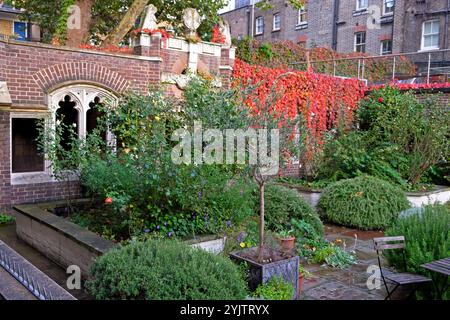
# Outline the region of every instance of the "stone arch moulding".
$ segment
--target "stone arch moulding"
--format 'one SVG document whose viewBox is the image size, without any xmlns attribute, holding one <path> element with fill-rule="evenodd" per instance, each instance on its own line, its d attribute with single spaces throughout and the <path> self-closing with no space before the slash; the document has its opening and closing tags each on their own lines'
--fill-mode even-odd
<svg viewBox="0 0 450 320">
<path fill-rule="evenodd" d="M 68 83 L 79 83 L 83 82 L 90 83 L 95 83 L 102 87 L 106 88 L 118 94 L 123 93 L 129 86 L 129 81 L 118 73 L 98 64 L 83 62 L 69 62 L 63 64 L 55 65 L 45 69 L 43 69 L 33 75 L 33 79 L 44 92 L 49 93 L 56 88 L 61 87 L 61 84 Z"/>
<path fill-rule="evenodd" d="M 86 132 L 86 122 L 87 114 L 90 109 L 90 104 L 96 101 L 103 103 L 108 103 L 114 106 L 118 101 L 118 95 L 99 86 L 88 84 L 74 84 L 66 86 L 62 86 L 48 94 L 48 106 L 49 110 L 55 117 L 56 111 L 60 108 L 59 103 L 65 100 L 65 97 L 69 96 L 71 101 L 75 102 L 75 109 L 79 112 L 79 117 L 78 121 L 79 125 L 78 132 L 80 136 L 84 136 Z M 108 140 L 112 140 L 111 135 Z"/>
</svg>

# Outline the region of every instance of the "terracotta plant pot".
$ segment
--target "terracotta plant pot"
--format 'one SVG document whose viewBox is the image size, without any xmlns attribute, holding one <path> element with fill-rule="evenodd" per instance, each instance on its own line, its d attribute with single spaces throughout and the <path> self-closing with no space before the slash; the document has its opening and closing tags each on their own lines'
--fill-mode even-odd
<svg viewBox="0 0 450 320">
<path fill-rule="evenodd" d="M 295 241 L 296 239 L 293 235 L 292 237 L 286 238 L 278 238 L 278 240 L 283 251 L 287 251 L 289 252 L 294 250 L 295 246 Z"/>
<path fill-rule="evenodd" d="M 304 282 L 304 278 L 303 275 L 299 274 L 298 287 L 298 297 L 301 297 L 303 282 Z"/>
</svg>

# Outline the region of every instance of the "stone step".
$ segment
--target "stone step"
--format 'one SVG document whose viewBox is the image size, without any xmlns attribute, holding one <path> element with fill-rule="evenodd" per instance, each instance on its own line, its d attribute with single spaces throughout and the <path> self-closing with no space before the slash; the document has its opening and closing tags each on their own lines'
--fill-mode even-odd
<svg viewBox="0 0 450 320">
<path fill-rule="evenodd" d="M 40 288 L 41 294 L 45 294 L 45 299 L 52 300 L 76 300 L 73 296 L 60 286 L 54 281 L 16 252 L 0 240 L 0 260 L 7 260 L 5 261 L 0 261 L 0 289 L 0 293 L 6 300 L 17 300 L 13 298 L 16 297 L 19 301 L 21 296 L 25 300 L 30 300 L 25 298 L 30 296 L 25 294 L 23 290 L 28 291 L 33 296 L 27 288 L 11 275 L 11 271 L 7 268 L 12 268 L 19 274 L 24 276 L 32 282 L 34 286 Z M 2 263 L 6 263 L 8 267 L 2 266 Z M 12 296 L 12 299 L 7 298 Z"/>
</svg>

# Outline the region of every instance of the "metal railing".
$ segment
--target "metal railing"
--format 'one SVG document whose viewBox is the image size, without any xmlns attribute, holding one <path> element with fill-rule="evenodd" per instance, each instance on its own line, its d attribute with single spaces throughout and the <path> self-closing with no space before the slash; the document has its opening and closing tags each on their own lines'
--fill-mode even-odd
<svg viewBox="0 0 450 320">
<path fill-rule="evenodd" d="M 393 81 L 397 81 L 409 83 L 418 83 L 445 82 L 450 81 L 450 49 L 443 49 L 424 52 L 419 52 L 396 54 L 373 56 L 358 56 L 321 60 L 295 62 L 290 64 L 291 68 L 299 70 L 306 70 L 309 66 L 316 72 L 341 77 L 356 78 L 362 80 L 366 80 L 370 83 L 385 83 Z"/>
</svg>

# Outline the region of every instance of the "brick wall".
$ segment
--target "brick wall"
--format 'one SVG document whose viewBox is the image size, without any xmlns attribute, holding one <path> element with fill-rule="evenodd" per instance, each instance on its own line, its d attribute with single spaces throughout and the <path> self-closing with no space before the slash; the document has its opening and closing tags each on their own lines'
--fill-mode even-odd
<svg viewBox="0 0 450 320">
<path fill-rule="evenodd" d="M 72 198 L 70 199 L 78 198 L 82 196 L 80 185 L 78 182 L 50 182 L 48 183 L 20 185 L 13 185 L 11 188 L 11 196 L 10 201 L 12 205 L 23 204 L 39 203 L 63 199 Z"/>
<path fill-rule="evenodd" d="M 11 170 L 10 163 L 10 117 L 9 112 L 1 111 L 0 109 L 0 208 L 6 204 L 10 202 L 11 195 L 10 174 Z"/>
<path fill-rule="evenodd" d="M 382 17 L 380 27 L 371 28 L 371 24 L 376 16 L 371 14 L 371 10 L 359 12 L 356 11 L 356 0 L 330 0 L 308 1 L 307 25 L 302 27 L 297 26 L 298 12 L 283 0 L 272 0 L 273 9 L 265 11 L 255 9 L 254 17 L 264 17 L 265 24 L 264 33 L 254 38 L 264 41 L 290 40 L 294 42 L 306 42 L 308 47 L 316 46 L 323 47 L 332 47 L 333 43 L 334 6 L 335 1 L 339 1 L 338 17 L 337 50 L 341 52 L 354 52 L 354 33 L 362 28 L 366 29 L 366 52 L 371 55 L 379 55 L 381 50 L 381 40 L 393 39 L 393 53 L 418 52 L 420 49 L 423 20 L 440 19 L 440 49 L 449 48 L 450 23 L 446 26 L 446 14 L 448 14 L 448 0 L 442 0 L 397 0 L 394 14 L 383 14 L 383 0 L 368 0 L 369 6 L 377 6 Z M 249 20 L 251 16 L 247 12 L 252 12 L 252 6 L 247 6 L 226 13 L 222 15 L 229 23 L 231 27 L 231 33 L 233 37 L 249 35 L 249 23 L 256 23 Z M 281 31 L 272 32 L 273 14 L 278 12 L 281 14 Z M 450 62 L 450 52 L 442 58 L 437 57 L 434 59 L 443 59 Z"/>
</svg>

